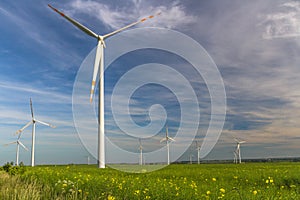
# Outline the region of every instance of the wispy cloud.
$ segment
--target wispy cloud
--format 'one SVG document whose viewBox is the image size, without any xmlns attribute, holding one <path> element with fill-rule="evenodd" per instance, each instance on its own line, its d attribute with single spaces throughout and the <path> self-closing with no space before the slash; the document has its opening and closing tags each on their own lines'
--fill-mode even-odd
<svg viewBox="0 0 300 200">
<path fill-rule="evenodd" d="M 0 81 L 0 89 L 1 87 L 3 94 L 5 89 L 7 91 L 5 95 L 9 95 L 10 92 L 12 96 L 14 92 L 15 93 L 19 93 L 26 94 L 26 96 L 35 95 L 39 95 L 40 99 L 42 97 L 47 98 L 47 102 L 50 102 L 55 103 L 53 102 L 65 103 L 69 101 L 71 97 L 70 95 L 61 93 L 50 88 L 45 89 L 44 87 L 36 87 L 26 83 L 23 83 L 11 81 Z M 52 98 L 48 98 L 49 96 L 54 97 Z"/>
<path fill-rule="evenodd" d="M 299 30 L 300 22 L 300 2 L 298 1 L 290 1 L 284 3 L 279 6 L 278 7 L 278 11 L 274 13 L 263 15 L 264 19 L 260 25 L 265 27 L 265 31 L 263 34 L 263 38 L 267 39 L 282 38 L 299 37 L 300 35 L 300 28 Z"/>
<path fill-rule="evenodd" d="M 114 7 L 110 5 L 93 1 L 88 1 L 76 0 L 69 5 L 76 10 L 71 12 L 83 13 L 96 18 L 106 25 L 109 29 L 117 29 L 123 27 L 128 24 L 144 17 L 152 15 L 161 12 L 161 15 L 158 17 L 147 21 L 147 25 L 171 28 L 179 28 L 179 26 L 190 24 L 196 22 L 196 17 L 187 14 L 183 5 L 182 5 L 177 2 L 175 2 L 167 6 L 162 5 L 158 6 L 153 6 L 149 5 L 144 1 L 139 1 L 133 0 L 131 8 L 128 6 L 122 8 L 117 6 Z"/>
</svg>

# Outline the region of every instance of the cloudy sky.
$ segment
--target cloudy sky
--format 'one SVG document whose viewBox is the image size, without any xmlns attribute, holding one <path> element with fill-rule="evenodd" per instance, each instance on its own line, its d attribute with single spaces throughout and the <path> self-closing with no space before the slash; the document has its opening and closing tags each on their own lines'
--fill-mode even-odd
<svg viewBox="0 0 300 200">
<path fill-rule="evenodd" d="M 56 125 L 54 129 L 37 124 L 36 145 L 36 164 L 53 163 L 85 163 L 87 156 L 92 157 L 93 145 L 89 146 L 88 142 L 93 143 L 97 138 L 94 120 L 87 116 L 74 114 L 74 106 L 72 102 L 81 102 L 73 91 L 76 82 L 81 75 L 89 87 L 91 77 L 79 73 L 84 59 L 88 63 L 93 61 L 93 50 L 97 43 L 95 39 L 85 34 L 49 8 L 48 3 L 100 34 L 106 34 L 144 17 L 161 12 L 161 15 L 137 25 L 135 28 L 156 27 L 150 30 L 172 30 L 185 35 L 201 45 L 214 62 L 222 78 L 226 93 L 226 119 L 219 140 L 212 150 L 204 159 L 232 159 L 235 146 L 234 137 L 247 141 L 242 147 L 243 158 L 295 157 L 300 155 L 300 91 L 298 74 L 300 74 L 300 1 L 286 1 L 272 0 L 247 2 L 239 0 L 206 1 L 202 0 L 170 1 L 117 0 L 109 1 L 100 0 L 28 1 L 11 1 L 5 0 L 0 2 L 1 37 L 0 42 L 0 164 L 15 160 L 15 145 L 5 146 L 1 145 L 15 141 L 17 137 L 14 133 L 31 120 L 29 98 L 33 99 L 34 113 L 37 119 Z M 151 63 L 160 63 L 174 69 L 189 81 L 199 104 L 200 115 L 182 122 L 181 97 L 186 92 L 175 92 L 165 86 L 169 85 L 187 91 L 178 80 L 181 76 L 170 76 L 172 70 L 154 70 L 158 75 L 150 73 L 142 78 L 158 77 L 167 85 L 160 86 L 157 78 L 151 83 L 138 88 L 131 96 L 128 107 L 132 121 L 145 129 L 151 122 L 158 123 L 158 131 L 144 141 L 144 152 L 150 152 L 165 147 L 158 141 L 164 136 L 165 124 L 169 124 L 169 132 L 172 137 L 176 137 L 176 133 L 183 124 L 190 131 L 189 122 L 194 121 L 198 122 L 196 140 L 201 144 L 208 129 L 212 111 L 209 87 L 202 73 L 198 74 L 188 61 L 172 53 L 160 50 L 146 49 L 128 53 L 127 57 L 122 55 L 105 71 L 105 103 L 106 129 L 111 141 L 127 151 L 138 152 L 138 141 L 133 134 L 125 137 L 124 130 L 119 126 L 125 116 L 122 99 L 128 94 L 120 93 L 114 96 L 121 102 L 115 106 L 120 115 L 117 121 L 113 116 L 111 103 L 114 88 L 122 77 L 135 66 Z M 20 138 L 29 149 L 31 145 L 31 130 L 29 126 Z M 191 153 L 196 160 L 195 142 L 182 156 L 180 160 L 187 160 Z M 20 159 L 29 165 L 30 153 L 20 149 Z M 114 43 L 118 38 L 112 38 L 107 43 L 106 53 L 114 52 L 108 45 L 115 47 Z M 160 38 L 150 33 L 142 35 L 147 42 Z M 173 41 L 180 48 L 186 41 Z M 186 105 L 190 105 L 189 98 L 182 98 Z M 80 124 L 72 119 L 79 116 Z M 150 106 L 153 112 L 152 119 L 149 114 Z M 189 55 L 198 53 L 186 50 Z M 127 41 L 119 47 L 131 44 Z M 92 66 L 86 73 L 92 73 Z M 155 113 L 163 108 L 164 112 Z M 96 106 L 88 105 L 96 110 Z M 79 126 L 85 126 L 82 131 Z M 110 152 L 105 152 L 108 158 Z"/>
</svg>

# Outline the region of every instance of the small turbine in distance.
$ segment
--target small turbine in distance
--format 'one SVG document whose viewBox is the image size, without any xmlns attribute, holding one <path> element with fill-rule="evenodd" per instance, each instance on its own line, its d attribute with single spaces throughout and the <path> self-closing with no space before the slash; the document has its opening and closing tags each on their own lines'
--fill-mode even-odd
<svg viewBox="0 0 300 200">
<path fill-rule="evenodd" d="M 139 161 L 139 165 L 143 165 L 143 149 L 140 137 L 139 140 L 139 148 L 140 152 Z"/>
<path fill-rule="evenodd" d="M 233 163 L 237 164 L 237 155 L 236 150 L 233 151 L 234 157 Z"/>
<path fill-rule="evenodd" d="M 29 122 L 23 127 L 16 132 L 16 134 L 21 134 L 26 128 L 32 124 L 32 138 L 31 155 L 31 166 L 33 167 L 35 164 L 35 137 L 36 123 L 39 123 L 52 128 L 54 128 L 56 127 L 48 123 L 37 120 L 34 116 L 33 108 L 32 103 L 32 101 L 30 97 L 30 102 L 31 114 L 32 118 L 30 122 Z"/>
<path fill-rule="evenodd" d="M 3 145 L 6 146 L 7 146 L 11 144 L 17 144 L 16 153 L 16 161 L 15 165 L 18 166 L 19 164 L 19 146 L 22 146 L 27 152 L 28 150 L 28 149 L 20 140 L 21 135 L 20 133 L 17 139 L 17 141 L 6 144 Z"/>
<path fill-rule="evenodd" d="M 196 140 L 196 144 L 197 156 L 197 163 L 200 164 L 200 151 L 201 147 L 198 140 L 197 142 Z"/>
<path fill-rule="evenodd" d="M 235 154 L 236 154 L 238 158 L 238 162 L 241 163 L 242 159 L 241 161 L 241 152 L 240 148 L 241 144 L 245 143 L 247 141 L 241 141 L 236 138 L 234 138 L 237 143 L 236 150 L 235 149 Z"/>
<path fill-rule="evenodd" d="M 170 163 L 170 159 L 169 146 L 169 141 L 176 141 L 174 139 L 168 136 L 168 126 L 166 126 L 166 137 L 160 140 L 162 141 L 159 142 L 163 143 L 162 142 L 166 141 L 167 151 L 167 165 L 171 164 Z"/>
<path fill-rule="evenodd" d="M 105 138 L 104 121 L 105 123 L 104 116 L 104 49 L 106 46 L 104 40 L 109 37 L 118 33 L 135 25 L 145 21 L 148 19 L 153 19 L 154 15 L 149 16 L 138 21 L 132 23 L 124 27 L 107 34 L 103 35 L 99 35 L 95 33 L 91 30 L 86 27 L 75 20 L 69 17 L 60 11 L 48 4 L 49 7 L 70 22 L 75 26 L 90 36 L 96 38 L 98 42 L 97 46 L 95 59 L 94 64 L 94 69 L 91 86 L 90 95 L 90 102 L 94 101 L 93 100 L 94 93 L 98 72 L 99 70 L 99 85 L 98 110 L 99 108 L 98 115 L 98 160 L 97 158 L 99 168 L 105 168 Z M 160 16 L 160 13 L 156 14 Z"/>
</svg>

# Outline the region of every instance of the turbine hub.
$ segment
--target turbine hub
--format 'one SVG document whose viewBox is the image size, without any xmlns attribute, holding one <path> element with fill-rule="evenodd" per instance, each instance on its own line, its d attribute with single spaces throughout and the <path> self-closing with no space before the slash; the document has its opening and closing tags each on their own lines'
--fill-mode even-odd
<svg viewBox="0 0 300 200">
<path fill-rule="evenodd" d="M 106 46 L 104 41 L 104 37 L 99 35 L 98 36 L 98 40 L 99 40 L 105 49 Z"/>
</svg>

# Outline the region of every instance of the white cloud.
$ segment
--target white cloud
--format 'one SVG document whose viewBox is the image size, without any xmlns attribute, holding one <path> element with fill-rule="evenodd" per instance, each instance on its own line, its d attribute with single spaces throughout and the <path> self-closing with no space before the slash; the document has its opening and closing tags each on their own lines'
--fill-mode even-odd
<svg viewBox="0 0 300 200">
<path fill-rule="evenodd" d="M 188 15 L 185 11 L 184 7 L 180 4 L 174 3 L 169 6 L 164 6 L 162 5 L 157 7 L 145 5 L 140 1 L 134 0 L 132 1 L 133 5 L 129 13 L 129 7 L 123 8 L 117 7 L 113 7 L 106 4 L 95 2 L 97 1 L 87 1 L 77 0 L 71 3 L 71 7 L 77 11 L 75 12 L 83 13 L 96 18 L 104 23 L 108 27 L 112 29 L 117 29 L 123 27 L 128 24 L 135 21 L 148 16 L 161 12 L 162 14 L 158 17 L 149 20 L 145 26 L 155 26 L 171 28 L 177 28 L 180 26 L 185 25 L 196 22 L 196 17 Z"/>
<path fill-rule="evenodd" d="M 300 2 L 292 1 L 289 2 L 284 3 L 278 8 L 281 9 L 277 12 L 271 14 L 267 14 L 267 15 L 263 17 L 265 18 L 261 24 L 261 25 L 265 27 L 265 31 L 263 34 L 263 38 L 267 39 L 282 38 L 299 37 L 300 35 Z"/>
</svg>

